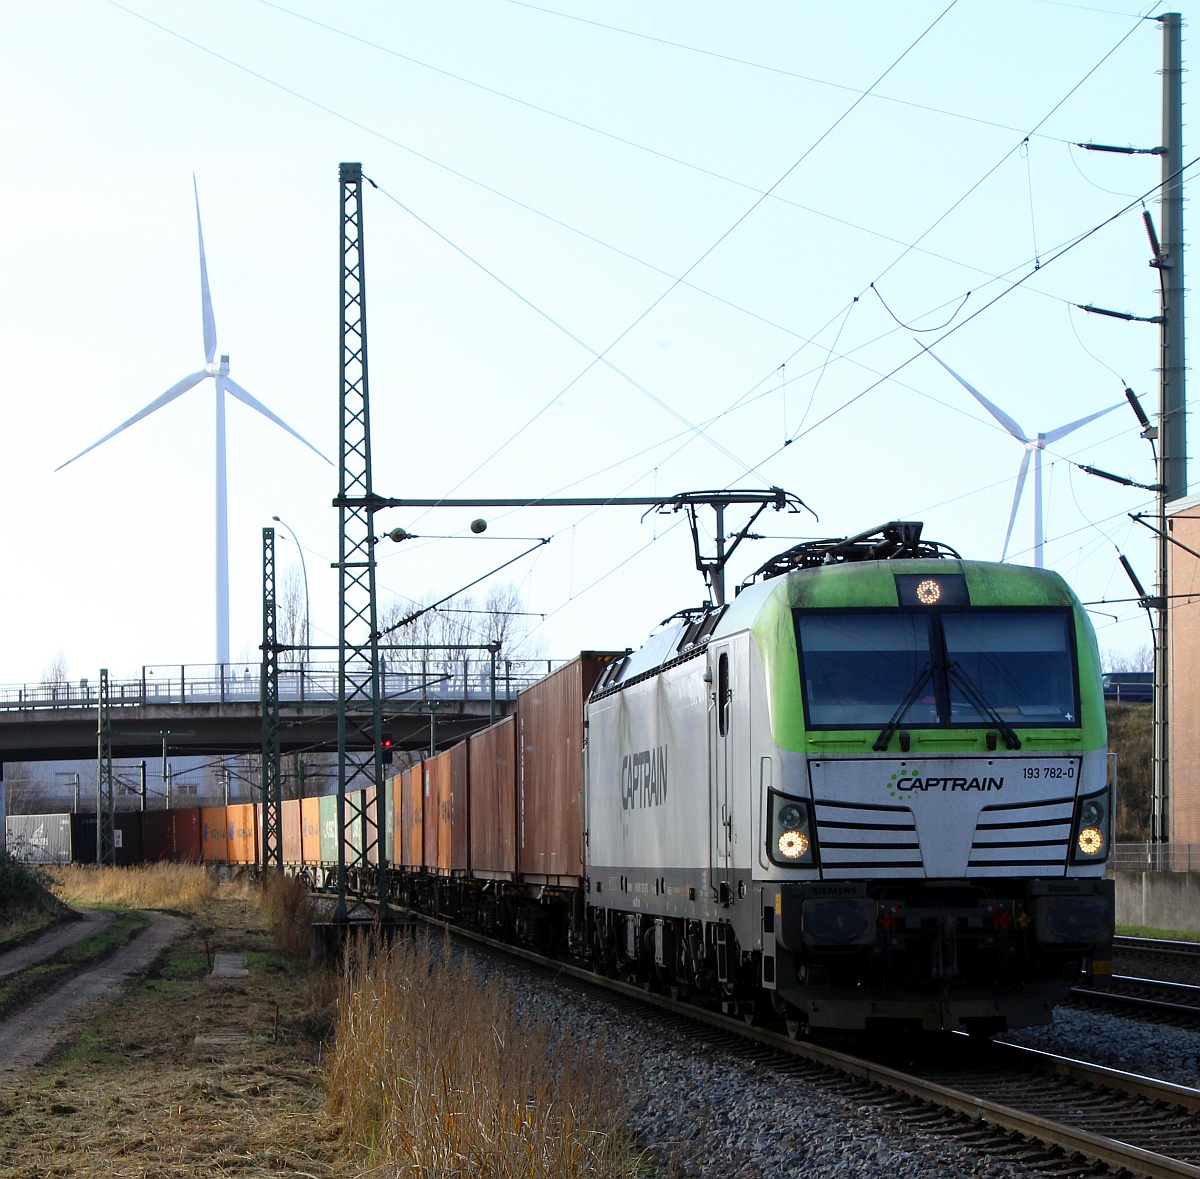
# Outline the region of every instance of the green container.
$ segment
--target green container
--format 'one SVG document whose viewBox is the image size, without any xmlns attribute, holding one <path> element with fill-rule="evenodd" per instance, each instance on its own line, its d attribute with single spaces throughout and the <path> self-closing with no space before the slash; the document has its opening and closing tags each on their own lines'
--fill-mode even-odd
<svg viewBox="0 0 1200 1179">
<path fill-rule="evenodd" d="M 346 820 L 347 824 L 346 841 L 346 864 L 357 864 L 363 861 L 364 832 L 361 815 L 364 791 L 346 791 Z"/>
<path fill-rule="evenodd" d="M 337 795 L 320 796 L 319 803 L 320 843 L 320 857 L 323 864 L 336 864 L 338 856 L 337 819 Z"/>
</svg>

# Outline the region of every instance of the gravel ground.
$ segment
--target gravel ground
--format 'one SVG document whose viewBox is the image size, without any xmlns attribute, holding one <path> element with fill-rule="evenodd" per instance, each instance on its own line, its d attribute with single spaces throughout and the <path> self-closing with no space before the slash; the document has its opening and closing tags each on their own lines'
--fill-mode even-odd
<svg viewBox="0 0 1200 1179">
<path fill-rule="evenodd" d="M 1001 1038 L 1009 1042 L 1121 1069 L 1200 1089 L 1200 1032 L 1134 1020 L 1108 1014 L 1059 1008 L 1053 1025 L 1009 1033 Z"/>
<path fill-rule="evenodd" d="M 652 1018 L 617 1006 L 599 995 L 584 993 L 508 962 L 474 958 L 484 971 L 502 976 L 514 989 L 520 1005 L 570 1034 L 577 1043 L 604 1043 L 629 1110 L 629 1126 L 663 1164 L 660 1175 L 677 1171 L 695 1179 L 760 1179 L 856 1177 L 958 1179 L 977 1176 L 1001 1179 L 1039 1175 L 1036 1170 L 920 1130 L 887 1111 L 859 1103 L 815 1081 L 777 1072 L 769 1067 L 725 1057 L 711 1046 L 681 1042 L 677 1033 L 656 1024 Z"/>
</svg>

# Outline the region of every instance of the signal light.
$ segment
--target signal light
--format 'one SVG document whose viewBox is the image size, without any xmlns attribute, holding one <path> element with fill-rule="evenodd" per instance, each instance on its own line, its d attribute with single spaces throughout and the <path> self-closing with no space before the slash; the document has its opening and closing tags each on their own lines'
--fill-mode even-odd
<svg viewBox="0 0 1200 1179">
<path fill-rule="evenodd" d="M 390 734 L 386 734 L 381 737 L 380 744 L 383 764 L 390 765 L 393 760 L 393 739 Z"/>
</svg>

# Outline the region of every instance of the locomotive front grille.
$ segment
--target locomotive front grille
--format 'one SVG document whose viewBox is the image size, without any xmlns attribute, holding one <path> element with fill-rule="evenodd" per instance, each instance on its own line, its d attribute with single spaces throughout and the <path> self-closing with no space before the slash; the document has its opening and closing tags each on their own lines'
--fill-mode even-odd
<svg viewBox="0 0 1200 1179">
<path fill-rule="evenodd" d="M 1035 803 L 989 806 L 980 812 L 971 849 L 968 870 L 971 875 L 1003 875 L 1017 872 L 1038 875 L 1051 869 L 1061 872 L 1066 865 L 1072 826 L 1074 799 L 1068 798 Z"/>
<path fill-rule="evenodd" d="M 921 877 L 924 873 L 914 817 L 910 809 L 897 807 L 877 807 L 868 805 L 816 800 L 815 805 L 818 843 L 823 872 L 849 871 L 866 876 L 885 875 Z"/>
</svg>

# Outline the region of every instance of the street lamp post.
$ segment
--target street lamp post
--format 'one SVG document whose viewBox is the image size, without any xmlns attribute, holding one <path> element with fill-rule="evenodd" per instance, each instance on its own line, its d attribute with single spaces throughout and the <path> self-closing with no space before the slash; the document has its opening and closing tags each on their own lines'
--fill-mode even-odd
<svg viewBox="0 0 1200 1179">
<path fill-rule="evenodd" d="M 308 648 L 311 643 L 311 625 L 309 592 L 304 551 L 293 529 L 276 514 L 271 520 L 285 528 L 297 547 L 300 556 L 305 596 L 304 650 L 302 662 L 307 660 Z"/>
</svg>

